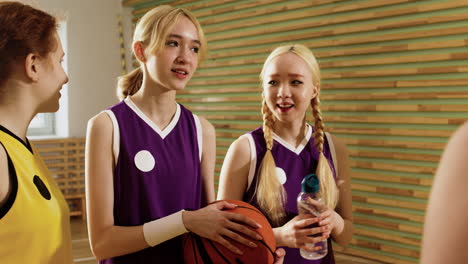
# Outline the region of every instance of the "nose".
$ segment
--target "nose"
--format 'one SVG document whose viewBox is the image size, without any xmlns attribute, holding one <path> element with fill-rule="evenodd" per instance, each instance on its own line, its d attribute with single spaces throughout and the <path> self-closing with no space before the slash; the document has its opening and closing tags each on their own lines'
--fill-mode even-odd
<svg viewBox="0 0 468 264">
<path fill-rule="evenodd" d="M 176 58 L 176 62 L 179 64 L 185 64 L 189 62 L 190 60 L 190 52 L 188 48 L 182 47 L 179 49 L 178 56 Z"/>
<path fill-rule="evenodd" d="M 69 78 L 67 73 L 65 73 L 65 77 L 63 85 L 64 84 L 65 84 L 69 82 Z"/>
<path fill-rule="evenodd" d="M 279 87 L 277 95 L 278 98 L 290 98 L 291 96 L 291 90 L 288 84 L 284 84 Z"/>
</svg>

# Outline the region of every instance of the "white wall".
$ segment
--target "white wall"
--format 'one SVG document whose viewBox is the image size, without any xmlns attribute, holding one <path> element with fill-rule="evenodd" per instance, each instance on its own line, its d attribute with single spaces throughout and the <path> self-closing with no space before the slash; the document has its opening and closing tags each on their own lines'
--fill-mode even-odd
<svg viewBox="0 0 468 264">
<path fill-rule="evenodd" d="M 89 119 L 104 109 L 118 102 L 116 92 L 117 77 L 121 74 L 119 37 L 118 28 L 118 16 L 121 12 L 121 0 L 36 0 L 36 6 L 53 14 L 65 14 L 67 22 L 68 72 L 69 77 L 68 90 L 69 137 L 84 137 L 86 133 L 86 124 Z"/>
</svg>

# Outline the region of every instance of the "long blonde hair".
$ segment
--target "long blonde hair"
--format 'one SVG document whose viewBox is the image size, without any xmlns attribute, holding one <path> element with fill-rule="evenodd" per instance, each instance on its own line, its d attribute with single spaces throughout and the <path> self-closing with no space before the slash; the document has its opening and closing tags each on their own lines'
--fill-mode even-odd
<svg viewBox="0 0 468 264">
<path fill-rule="evenodd" d="M 162 5 L 154 8 L 149 11 L 141 18 L 137 24 L 134 32 L 133 43 L 137 42 L 141 42 L 148 46 L 145 51 L 146 54 L 156 54 L 163 50 L 166 41 L 171 29 L 179 21 L 182 16 L 186 17 L 194 24 L 197 29 L 200 42 L 199 56 L 198 58 L 201 62 L 207 54 L 207 46 L 206 39 L 200 24 L 194 15 L 186 9 L 173 7 L 168 5 Z M 118 78 L 117 96 L 121 99 L 134 94 L 140 89 L 143 79 L 143 73 L 141 69 L 142 62 L 140 62 L 140 66 L 129 73 Z"/>
<path fill-rule="evenodd" d="M 313 84 L 317 89 L 317 95 L 311 100 L 312 114 L 314 118 L 314 134 L 315 146 L 319 153 L 319 158 L 316 173 L 320 181 L 320 190 L 319 194 L 328 207 L 334 209 L 338 200 L 338 189 L 329 164 L 323 153 L 324 137 L 324 125 L 320 109 L 319 90 L 320 92 L 320 69 L 317 60 L 311 51 L 303 45 L 297 44 L 291 45 L 281 46 L 272 51 L 264 63 L 260 76 L 262 83 L 264 79 L 266 68 L 272 61 L 275 58 L 283 54 L 290 52 L 300 57 L 307 63 L 312 74 Z M 271 152 L 273 145 L 273 126 L 275 122 L 274 116 L 267 105 L 264 99 L 262 107 L 264 136 L 267 148 L 266 153 L 263 159 L 259 170 L 256 194 L 258 204 L 267 215 L 276 225 L 280 225 L 285 215 L 284 206 L 286 196 L 285 191 L 276 174 L 276 165 Z"/>
</svg>

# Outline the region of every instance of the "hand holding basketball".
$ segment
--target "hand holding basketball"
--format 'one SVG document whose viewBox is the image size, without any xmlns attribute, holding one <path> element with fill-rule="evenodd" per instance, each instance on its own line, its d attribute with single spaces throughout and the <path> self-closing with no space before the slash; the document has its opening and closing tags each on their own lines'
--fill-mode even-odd
<svg viewBox="0 0 468 264">
<path fill-rule="evenodd" d="M 234 209 L 237 206 L 224 201 L 220 201 L 211 204 L 201 209 L 194 211 L 184 211 L 183 218 L 186 229 L 202 237 L 215 241 L 219 243 L 233 252 L 238 254 L 242 254 L 239 248 L 235 246 L 225 238 L 230 238 L 233 240 L 250 247 L 254 247 L 257 245 L 239 234 L 243 234 L 255 240 L 260 240 L 263 238 L 257 233 L 246 226 L 250 226 L 255 229 L 259 227 L 258 223 L 243 215 L 222 210 Z"/>
<path fill-rule="evenodd" d="M 192 233 L 185 234 L 183 239 L 184 255 L 185 263 L 192 264 L 215 263 L 234 263 L 257 264 L 281 264 L 284 258 L 285 250 L 279 249 L 276 257 L 275 255 L 276 243 L 272 228 L 267 219 L 258 209 L 251 205 L 241 201 L 228 200 L 216 202 L 208 206 L 211 210 L 219 210 L 224 209 L 225 217 L 236 222 L 244 218 L 251 219 L 250 221 L 260 223 L 261 227 L 255 227 L 251 225 L 244 225 L 244 227 L 264 238 L 261 240 L 253 240 L 254 247 L 247 246 L 238 242 L 240 240 L 234 240 L 233 237 L 241 237 L 246 233 L 240 233 L 232 237 L 221 237 L 223 241 L 227 241 L 235 247 L 241 250 L 243 254 L 239 254 L 215 240 L 208 239 L 199 235 Z M 213 225 L 207 225 L 205 230 L 211 230 L 210 235 L 213 235 Z M 224 229 L 229 229 L 228 227 L 221 225 Z M 234 208 L 230 208 L 232 204 L 235 204 Z M 217 217 L 213 213 L 211 217 Z M 215 234 L 215 235 L 223 236 L 223 234 Z M 217 204 L 217 208 L 212 206 Z M 230 232 L 235 233 L 238 231 L 231 231 Z M 200 222 L 197 223 L 204 225 Z"/>
</svg>

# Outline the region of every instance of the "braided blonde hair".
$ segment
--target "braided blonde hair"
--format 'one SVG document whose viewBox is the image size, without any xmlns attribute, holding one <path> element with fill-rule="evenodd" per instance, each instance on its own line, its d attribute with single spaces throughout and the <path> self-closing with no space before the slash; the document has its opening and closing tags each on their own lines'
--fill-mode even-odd
<svg viewBox="0 0 468 264">
<path fill-rule="evenodd" d="M 319 153 L 319 157 L 318 164 L 316 170 L 316 174 L 319 178 L 320 182 L 320 188 L 319 195 L 328 207 L 333 209 L 336 207 L 338 200 L 338 189 L 334 178 L 333 173 L 330 167 L 327 158 L 323 155 L 324 133 L 324 126 L 321 114 L 320 107 L 320 100 L 318 95 L 311 100 L 312 112 L 314 119 L 314 138 L 315 146 Z"/>
<path fill-rule="evenodd" d="M 338 189 L 333 176 L 333 173 L 327 160 L 323 153 L 324 137 L 324 127 L 323 120 L 321 115 L 319 95 L 320 87 L 320 69 L 317 60 L 311 51 L 303 45 L 298 44 L 281 46 L 272 51 L 266 60 L 260 74 L 260 78 L 263 84 L 266 67 L 271 63 L 274 58 L 286 53 L 291 52 L 303 59 L 307 64 L 312 72 L 313 84 L 317 89 L 317 94 L 311 101 L 312 112 L 314 119 L 314 132 L 315 146 L 320 154 L 316 171 L 316 173 L 320 180 L 320 194 L 327 207 L 335 209 L 338 199 Z M 285 197 L 286 199 L 285 191 L 278 179 L 275 171 L 276 167 L 271 151 L 273 144 L 272 133 L 273 135 L 274 116 L 263 99 L 262 109 L 264 138 L 267 146 L 267 150 L 260 167 L 258 175 L 257 192 L 257 203 L 260 207 L 275 224 L 279 225 L 285 214 L 284 209 Z M 278 191 L 280 195 L 278 199 Z"/>
<path fill-rule="evenodd" d="M 275 120 L 273 115 L 266 103 L 264 99 L 262 105 L 264 139 L 265 139 L 267 150 L 260 166 L 258 175 L 259 179 L 256 192 L 257 202 L 262 210 L 276 226 L 280 224 L 285 215 L 284 206 L 286 196 L 284 188 L 277 178 L 276 169 L 276 165 L 271 150 L 273 147 L 273 127 Z M 278 190 L 279 192 L 273 190 Z"/>
</svg>

